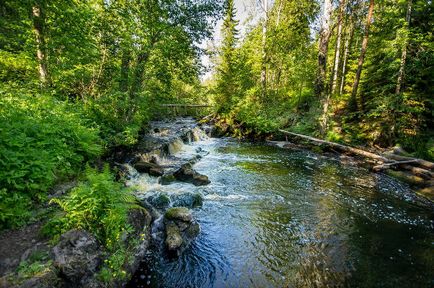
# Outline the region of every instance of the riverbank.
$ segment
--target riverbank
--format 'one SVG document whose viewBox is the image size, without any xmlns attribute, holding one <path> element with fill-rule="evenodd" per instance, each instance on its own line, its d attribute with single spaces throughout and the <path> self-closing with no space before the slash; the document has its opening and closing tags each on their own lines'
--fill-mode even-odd
<svg viewBox="0 0 434 288">
<path fill-rule="evenodd" d="M 211 124 L 213 128 L 212 134 L 219 137 L 227 136 L 250 141 L 263 141 L 284 149 L 308 149 L 318 153 L 331 153 L 340 157 L 351 157 L 353 162 L 374 172 L 384 173 L 408 184 L 419 198 L 428 205 L 434 203 L 434 163 L 423 159 L 414 158 L 400 147 L 395 147 L 383 148 L 366 145 L 361 147 L 347 143 L 329 141 L 312 137 L 312 136 L 299 134 L 285 130 L 278 129 L 273 132 L 261 132 L 253 127 L 248 127 L 242 122 L 235 121 L 234 119 L 210 115 L 203 120 Z"/>
<path fill-rule="evenodd" d="M 131 165 L 135 166 L 140 172 L 158 176 L 165 175 L 168 180 L 175 181 L 177 177 L 187 182 L 190 175 L 195 184 L 207 184 L 207 176 L 196 173 L 188 175 L 185 165 L 191 165 L 201 157 L 200 152 L 186 160 L 172 156 L 183 143 L 198 140 L 202 132 L 193 119 L 182 119 L 174 122 L 151 122 L 149 133 L 145 133 L 136 146 L 126 150 L 117 152 L 107 159 L 111 165 L 117 179 L 125 183 L 133 195 L 135 204 L 128 209 L 127 229 L 121 233 L 119 250 L 110 251 L 108 244 L 100 242 L 106 240 L 96 237 L 97 230 L 71 229 L 59 235 L 56 221 L 60 221 L 57 215 L 68 216 L 72 211 L 62 211 L 53 204 L 41 206 L 38 212 L 41 216 L 35 220 L 33 224 L 14 230 L 7 230 L 0 233 L 0 265 L 1 287 L 61 287 L 71 284 L 87 287 L 123 286 L 128 277 L 135 271 L 149 244 L 150 236 L 151 222 L 155 221 L 159 212 L 134 192 L 134 185 L 124 182 L 138 173 Z M 53 201 L 68 201 L 84 182 L 74 180 L 53 188 L 48 197 Z M 162 158 L 171 165 L 157 164 Z M 197 232 L 192 231 L 187 238 L 194 237 Z M 175 225 L 177 215 L 172 215 Z M 115 240 L 108 237 L 107 241 Z M 117 191 L 117 193 L 130 193 Z M 92 196 L 87 200 L 93 200 Z M 195 199 L 200 202 L 201 198 Z"/>
</svg>

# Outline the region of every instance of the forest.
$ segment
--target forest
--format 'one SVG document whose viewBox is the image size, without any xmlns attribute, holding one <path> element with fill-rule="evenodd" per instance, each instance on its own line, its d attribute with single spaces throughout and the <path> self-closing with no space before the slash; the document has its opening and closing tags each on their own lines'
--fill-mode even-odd
<svg viewBox="0 0 434 288">
<path fill-rule="evenodd" d="M 199 111 L 200 115 L 221 129 L 226 136 L 258 142 L 273 138 L 281 129 L 315 138 L 358 147 L 376 152 L 398 149 L 406 156 L 434 161 L 434 3 L 427 0 L 268 0 L 247 1 L 227 0 L 104 0 L 0 0 L 0 230 L 18 229 L 40 221 L 44 222 L 41 234 L 56 241 L 65 232 L 74 228 L 92 231 L 109 256 L 99 274 L 105 283 L 124 277 L 120 271 L 129 248 L 121 240 L 123 233 L 133 233 L 128 221 L 128 211 L 138 206 L 129 189 L 120 184 L 118 174 L 111 159 L 116 152 L 134 149 L 146 133 L 151 121 L 169 119 L 174 115 L 163 104 L 203 105 L 210 107 Z M 52 198 L 53 190 L 57 185 L 71 181 L 77 182 L 68 197 Z M 250 10 L 247 20 L 240 21 L 238 8 L 242 1 Z M 202 45 L 214 39 L 217 29 L 221 39 L 214 45 Z M 210 68 L 203 63 L 203 56 L 211 60 Z M 32 265 L 38 272 L 46 266 Z M 23 274 L 32 272 L 20 266 Z"/>
</svg>

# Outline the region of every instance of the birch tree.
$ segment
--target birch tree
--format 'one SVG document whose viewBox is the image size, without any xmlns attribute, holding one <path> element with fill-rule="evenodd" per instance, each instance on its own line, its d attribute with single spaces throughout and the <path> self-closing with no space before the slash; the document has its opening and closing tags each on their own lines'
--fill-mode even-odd
<svg viewBox="0 0 434 288">
<path fill-rule="evenodd" d="M 358 63 L 358 67 L 356 73 L 355 79 L 353 84 L 351 98 L 352 104 L 357 111 L 357 100 L 356 98 L 362 70 L 366 53 L 368 47 L 369 31 L 371 23 L 374 10 L 374 0 L 370 0 L 370 1 L 366 22 L 363 40 L 359 59 Z M 363 101 L 361 101 L 362 106 L 363 105 Z"/>
<path fill-rule="evenodd" d="M 407 55 L 408 35 L 408 29 L 410 25 L 411 18 L 412 4 L 412 0 L 408 0 L 407 4 L 406 21 L 404 28 L 406 33 L 405 32 L 402 48 L 402 53 L 401 57 L 400 68 L 398 74 L 396 89 L 395 94 L 399 94 L 401 91 L 402 85 L 404 78 L 405 68 Z"/>
</svg>

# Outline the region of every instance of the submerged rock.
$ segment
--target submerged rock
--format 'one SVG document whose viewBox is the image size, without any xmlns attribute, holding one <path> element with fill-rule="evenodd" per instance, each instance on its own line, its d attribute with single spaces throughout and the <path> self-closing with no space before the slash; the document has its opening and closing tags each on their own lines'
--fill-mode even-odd
<svg viewBox="0 0 434 288">
<path fill-rule="evenodd" d="M 200 232 L 200 228 L 199 224 L 195 221 L 191 213 L 187 208 L 183 207 L 177 207 L 175 208 L 171 208 L 167 210 L 164 219 L 166 237 L 165 244 L 168 251 L 170 255 L 175 256 L 179 256 L 195 237 L 197 237 Z"/>
<path fill-rule="evenodd" d="M 155 208 L 160 209 L 164 209 L 169 207 L 171 200 L 167 193 L 164 193 L 160 192 L 162 193 L 157 193 L 150 196 L 146 199 L 148 203 L 152 205 Z"/>
<path fill-rule="evenodd" d="M 194 193 L 188 192 L 186 193 L 173 195 L 171 196 L 172 204 L 173 207 L 185 207 L 192 208 L 199 207 L 203 205 L 203 198 L 201 194 L 199 193 Z"/>
<path fill-rule="evenodd" d="M 168 175 L 163 175 L 160 179 L 159 183 L 162 185 L 168 185 L 174 182 L 175 180 L 176 182 L 176 179 L 173 174 L 166 174 Z"/>
<path fill-rule="evenodd" d="M 210 182 L 207 176 L 199 173 L 192 168 L 191 164 L 184 164 L 173 174 L 176 179 L 183 182 L 186 182 L 194 184 L 196 186 L 201 186 L 209 184 Z"/>
<path fill-rule="evenodd" d="M 96 239 L 89 232 L 82 230 L 70 230 L 62 235 L 58 244 L 53 249 L 54 261 L 54 265 L 60 272 L 65 281 L 76 285 L 83 284 L 98 271 L 97 269 L 101 262 L 102 253 Z"/>
</svg>

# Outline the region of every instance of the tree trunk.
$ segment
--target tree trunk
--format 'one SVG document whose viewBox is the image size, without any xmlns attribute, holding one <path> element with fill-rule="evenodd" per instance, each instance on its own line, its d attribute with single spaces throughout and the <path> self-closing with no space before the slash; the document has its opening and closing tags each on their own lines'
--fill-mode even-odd
<svg viewBox="0 0 434 288">
<path fill-rule="evenodd" d="M 396 89 L 395 94 L 400 94 L 402 86 L 403 78 L 404 80 L 405 67 L 407 55 L 408 35 L 405 35 L 405 40 L 402 49 L 401 61 L 398 76 Z M 412 4 L 412 0 L 408 0 L 407 6 L 406 19 L 406 25 L 407 31 L 410 25 L 411 18 Z"/>
<path fill-rule="evenodd" d="M 36 56 L 38 64 L 39 79 L 41 87 L 45 87 L 48 81 L 48 77 L 46 53 L 45 30 L 44 32 L 45 17 L 43 9 L 39 3 L 32 7 L 33 25 L 33 29 L 35 34 L 36 46 Z"/>
<path fill-rule="evenodd" d="M 128 91 L 129 73 L 131 53 L 129 49 L 128 48 L 124 48 L 122 55 L 121 64 L 120 78 L 119 85 L 119 90 L 122 92 L 126 92 Z"/>
<path fill-rule="evenodd" d="M 342 37 L 342 29 L 343 15 L 346 1 L 345 0 L 341 0 L 338 21 L 338 25 L 337 36 L 335 52 L 335 59 L 334 63 L 333 76 L 331 93 L 333 94 L 337 91 L 336 90 L 338 75 L 340 60 L 341 39 Z"/>
<path fill-rule="evenodd" d="M 328 113 L 330 98 L 330 94 L 323 95 L 324 93 L 324 85 L 326 77 L 327 60 L 328 46 L 331 33 L 331 28 L 330 30 L 331 22 L 331 16 L 333 8 L 331 0 L 324 0 L 324 12 L 321 30 L 320 35 L 319 45 L 318 64 L 318 69 L 316 83 L 315 87 L 317 96 L 322 100 L 323 108 L 322 115 L 319 122 L 320 126 L 320 134 L 324 136 L 328 128 Z"/>
<path fill-rule="evenodd" d="M 130 94 L 133 98 L 141 89 L 143 84 L 143 80 L 146 63 L 149 58 L 150 54 L 150 52 L 146 51 L 147 52 L 142 52 L 138 54 L 137 60 L 136 69 L 135 69 L 133 82 L 130 90 Z"/>
<path fill-rule="evenodd" d="M 315 93 L 321 100 L 324 89 L 324 85 L 326 77 L 327 54 L 330 35 L 330 25 L 332 10 L 332 4 L 331 0 L 324 0 L 324 9 L 323 16 L 319 38 L 318 57 L 318 67 L 315 86 Z"/>
<path fill-rule="evenodd" d="M 339 95 L 343 93 L 344 85 L 345 87 L 346 74 L 347 70 L 346 69 L 350 48 L 351 50 L 351 44 L 354 34 L 354 28 L 353 17 L 350 17 L 349 22 L 350 20 L 350 26 L 348 35 L 346 41 L 345 40 L 344 57 L 342 67 L 341 77 L 341 81 L 340 86 Z"/>
<path fill-rule="evenodd" d="M 374 9 L 374 0 L 370 0 L 369 8 L 366 23 L 363 41 L 360 55 L 358 63 L 358 67 L 356 73 L 355 79 L 353 84 L 351 97 L 353 104 L 357 111 L 357 98 L 356 98 L 362 70 L 364 61 L 364 58 L 367 50 L 369 34 L 369 30 L 371 23 L 372 18 Z M 364 101 L 361 101 L 362 106 L 363 108 Z"/>
<path fill-rule="evenodd" d="M 266 33 L 267 33 L 268 11 L 268 0 L 261 0 L 262 2 L 263 14 L 262 35 L 262 52 L 261 71 L 261 75 L 260 79 L 261 83 L 261 88 L 262 100 L 264 100 L 266 96 L 267 92 L 267 66 L 266 68 L 267 54 L 266 47 L 267 37 Z"/>
</svg>

